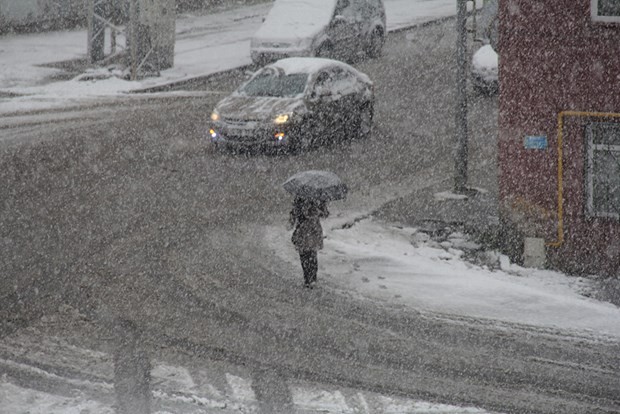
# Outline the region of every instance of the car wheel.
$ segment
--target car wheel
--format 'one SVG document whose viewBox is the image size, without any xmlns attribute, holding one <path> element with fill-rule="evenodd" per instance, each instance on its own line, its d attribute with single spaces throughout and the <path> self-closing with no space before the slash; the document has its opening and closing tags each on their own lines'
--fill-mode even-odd
<svg viewBox="0 0 620 414">
<path fill-rule="evenodd" d="M 206 149 L 207 153 L 211 154 L 215 154 L 219 152 L 220 150 L 219 144 L 218 144 L 214 142 L 209 142 L 206 147 Z"/>
<path fill-rule="evenodd" d="M 236 149 L 236 148 L 228 143 L 212 143 L 213 153 L 221 155 L 229 155 L 235 153 Z"/>
<path fill-rule="evenodd" d="M 333 46 L 328 42 L 323 42 L 316 51 L 316 57 L 328 58 L 332 57 L 333 53 Z"/>
<path fill-rule="evenodd" d="M 479 84 L 475 83 L 472 84 L 473 90 L 475 95 L 484 95 L 486 94 L 486 90 L 485 87 Z"/>
<path fill-rule="evenodd" d="M 357 135 L 360 139 L 366 139 L 370 137 L 372 131 L 373 119 L 374 111 L 372 102 L 367 102 L 361 109 L 359 114 Z"/>
<path fill-rule="evenodd" d="M 496 84 L 490 83 L 486 83 L 479 81 L 472 80 L 472 87 L 475 95 L 488 96 L 492 96 L 498 94 L 498 89 Z"/>
<path fill-rule="evenodd" d="M 294 154 L 292 155 L 299 154 L 302 150 L 302 144 L 300 141 L 299 137 L 295 137 L 295 139 L 290 140 L 286 149 L 289 154 Z"/>
<path fill-rule="evenodd" d="M 289 142 L 288 148 L 288 152 L 292 154 L 299 154 L 303 152 L 308 150 L 311 146 L 311 142 L 309 140 L 306 136 L 300 134 L 296 134 L 293 139 Z"/>
<path fill-rule="evenodd" d="M 381 54 L 382 48 L 385 40 L 383 32 L 379 29 L 375 29 L 371 34 L 370 38 L 366 52 L 367 56 L 371 58 L 378 58 Z"/>
</svg>

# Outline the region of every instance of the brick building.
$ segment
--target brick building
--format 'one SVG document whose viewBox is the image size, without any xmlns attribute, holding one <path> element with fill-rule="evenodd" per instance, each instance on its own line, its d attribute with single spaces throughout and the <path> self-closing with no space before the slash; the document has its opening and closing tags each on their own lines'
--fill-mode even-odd
<svg viewBox="0 0 620 414">
<path fill-rule="evenodd" d="M 526 237 L 545 239 L 547 261 L 567 271 L 618 275 L 620 271 L 620 0 L 499 0 L 499 71 L 500 75 L 499 126 L 500 207 L 503 219 L 513 231 L 518 244 Z"/>
</svg>

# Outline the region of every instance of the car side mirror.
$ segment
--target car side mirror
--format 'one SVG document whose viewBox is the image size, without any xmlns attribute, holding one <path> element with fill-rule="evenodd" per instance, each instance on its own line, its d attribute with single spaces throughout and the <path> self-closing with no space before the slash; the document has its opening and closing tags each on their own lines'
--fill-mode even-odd
<svg viewBox="0 0 620 414">
<path fill-rule="evenodd" d="M 332 91 L 326 88 L 318 87 L 320 88 L 315 88 L 310 95 L 310 99 L 313 101 L 319 100 L 321 98 L 328 97 L 332 95 Z"/>
<path fill-rule="evenodd" d="M 346 19 L 344 16 L 340 15 L 336 15 L 332 21 L 331 25 L 332 27 L 336 27 L 346 23 Z"/>
<path fill-rule="evenodd" d="M 325 88 L 321 88 L 317 91 L 319 97 L 328 97 L 332 95 L 332 91 L 329 89 Z"/>
</svg>

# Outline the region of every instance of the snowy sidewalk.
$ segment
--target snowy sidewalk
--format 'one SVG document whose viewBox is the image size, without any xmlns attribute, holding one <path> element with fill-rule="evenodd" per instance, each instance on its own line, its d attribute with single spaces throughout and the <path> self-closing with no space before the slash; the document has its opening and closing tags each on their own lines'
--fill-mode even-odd
<svg viewBox="0 0 620 414">
<path fill-rule="evenodd" d="M 0 114 L 12 112 L 63 106 L 66 102 L 112 96 L 200 77 L 250 64 L 250 39 L 271 7 L 271 3 L 255 4 L 204 16 L 180 15 L 177 20 L 174 68 L 163 71 L 160 77 L 148 78 L 138 81 L 127 81 L 114 76 L 121 74 L 112 68 L 102 68 L 68 80 L 59 80 L 63 75 L 63 70 L 49 66 L 54 63 L 86 58 L 86 30 L 60 31 L 56 32 L 0 36 Z M 388 29 L 392 31 L 455 15 L 456 8 L 453 0 L 385 0 Z M 119 39 L 119 45 L 125 44 L 123 39 Z"/>
<path fill-rule="evenodd" d="M 511 263 L 507 257 L 485 249 L 473 241 L 471 237 L 448 223 L 440 232 L 423 227 L 410 227 L 371 216 L 361 219 L 334 202 L 331 217 L 322 224 L 326 236 L 324 249 L 319 253 L 319 283 L 356 293 L 364 298 L 382 301 L 389 306 L 405 307 L 454 319 L 472 319 L 479 320 L 509 329 L 544 331 L 554 334 L 616 341 L 620 340 L 620 308 L 612 304 L 591 298 L 596 289 L 593 279 L 569 276 L 559 272 L 521 267 Z M 290 241 L 291 233 L 282 226 L 266 228 L 266 242 L 273 254 L 298 269 L 291 274 L 301 276 L 299 258 Z M 460 208 L 454 200 L 445 200 L 446 210 Z M 461 214 L 454 209 L 454 216 Z"/>
</svg>

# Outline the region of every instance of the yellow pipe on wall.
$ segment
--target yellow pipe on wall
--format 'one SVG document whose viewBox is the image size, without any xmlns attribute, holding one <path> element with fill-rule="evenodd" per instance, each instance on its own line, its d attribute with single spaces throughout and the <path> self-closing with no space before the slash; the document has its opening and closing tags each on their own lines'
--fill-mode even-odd
<svg viewBox="0 0 620 414">
<path fill-rule="evenodd" d="M 557 212 L 558 221 L 557 230 L 557 240 L 552 242 L 547 242 L 546 245 L 550 247 L 560 247 L 564 242 L 563 215 L 563 141 L 563 135 L 564 117 L 570 116 L 581 117 L 612 118 L 620 118 L 620 113 L 591 112 L 583 111 L 568 111 L 560 111 L 557 118 L 557 141 L 558 163 L 558 167 Z"/>
</svg>

